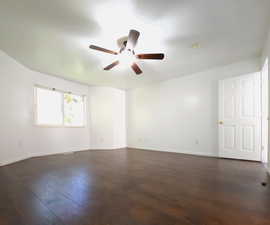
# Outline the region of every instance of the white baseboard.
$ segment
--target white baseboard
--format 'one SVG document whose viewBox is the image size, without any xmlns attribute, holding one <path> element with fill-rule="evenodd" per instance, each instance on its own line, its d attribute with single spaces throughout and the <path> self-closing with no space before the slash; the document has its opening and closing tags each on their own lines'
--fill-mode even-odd
<svg viewBox="0 0 270 225">
<path fill-rule="evenodd" d="M 31 158 L 31 156 L 26 156 L 28 157 L 17 157 L 12 159 L 8 159 L 0 162 L 0 167 L 3 166 L 4 166 L 17 162 Z"/>
<path fill-rule="evenodd" d="M 105 147 L 98 147 L 94 148 L 96 147 L 92 147 L 88 150 L 94 150 L 92 151 L 97 150 L 118 150 L 125 149 L 128 147 L 115 147 L 111 148 Z"/>
<path fill-rule="evenodd" d="M 70 154 L 83 151 L 93 150 L 113 150 L 124 149 L 127 147 L 122 147 L 124 148 L 109 148 L 105 149 L 103 148 L 97 149 L 99 148 L 91 149 L 89 148 L 85 149 L 77 150 L 79 149 L 72 151 L 68 151 L 56 152 L 44 153 L 32 154 L 29 156 L 15 158 L 2 161 L 0 161 L 0 167 L 15 163 L 20 161 L 32 158 L 39 157 L 54 155 Z"/>
<path fill-rule="evenodd" d="M 129 148 L 131 148 L 144 150 L 155 151 L 165 152 L 178 153 L 192 155 L 202 156 L 213 157 L 218 157 L 218 155 L 213 153 L 209 153 L 198 151 L 192 151 L 192 152 L 187 150 L 181 149 L 170 149 L 160 148 L 146 147 L 130 146 L 126 147 Z"/>
</svg>

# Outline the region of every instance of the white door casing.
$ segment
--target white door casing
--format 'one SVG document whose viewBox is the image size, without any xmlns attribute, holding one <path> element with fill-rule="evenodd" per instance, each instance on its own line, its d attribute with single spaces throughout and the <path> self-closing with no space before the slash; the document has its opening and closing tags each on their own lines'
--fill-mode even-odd
<svg viewBox="0 0 270 225">
<path fill-rule="evenodd" d="M 267 164 L 268 160 L 268 118 L 269 96 L 268 79 L 268 58 L 267 58 L 262 69 L 261 86 L 261 91 L 262 93 L 261 97 L 262 107 L 262 113 L 261 111 L 262 117 L 262 122 L 261 120 L 262 128 L 262 153 L 262 162 Z"/>
<path fill-rule="evenodd" d="M 223 158 L 228 158 L 248 160 L 261 161 L 261 88 L 260 84 L 261 80 L 261 75 L 259 72 L 238 77 L 231 78 L 219 81 L 219 152 L 219 156 Z"/>
</svg>

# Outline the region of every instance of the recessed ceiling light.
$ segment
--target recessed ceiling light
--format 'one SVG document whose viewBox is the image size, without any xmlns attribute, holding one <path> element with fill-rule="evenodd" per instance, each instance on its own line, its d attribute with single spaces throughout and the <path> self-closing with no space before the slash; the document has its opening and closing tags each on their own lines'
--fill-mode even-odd
<svg viewBox="0 0 270 225">
<path fill-rule="evenodd" d="M 190 46 L 192 47 L 190 48 L 197 49 L 201 47 L 200 43 L 194 43 Z"/>
</svg>

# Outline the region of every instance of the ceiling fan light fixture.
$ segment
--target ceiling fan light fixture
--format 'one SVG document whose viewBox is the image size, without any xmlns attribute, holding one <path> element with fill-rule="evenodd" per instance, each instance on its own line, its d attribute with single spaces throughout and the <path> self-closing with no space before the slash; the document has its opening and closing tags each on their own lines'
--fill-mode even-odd
<svg viewBox="0 0 270 225">
<path fill-rule="evenodd" d="M 122 38 L 123 43 L 118 43 L 120 44 L 120 48 L 119 52 L 117 52 L 103 48 L 98 46 L 92 45 L 89 46 L 90 48 L 91 49 L 104 52 L 110 54 L 117 55 L 118 59 L 109 65 L 104 68 L 104 70 L 110 70 L 119 64 L 122 65 L 126 66 L 130 66 L 137 75 L 141 74 L 143 72 L 142 71 L 136 62 L 138 59 L 155 60 L 163 60 L 164 58 L 164 54 L 162 53 L 157 53 L 139 54 L 135 54 L 134 48 L 136 47 L 138 39 L 141 33 L 135 30 L 130 30 L 129 34 L 126 40 Z"/>
<path fill-rule="evenodd" d="M 118 59 L 120 63 L 126 66 L 131 66 L 136 60 L 136 58 L 132 52 L 128 50 L 126 50 L 122 51 L 118 56 Z"/>
</svg>

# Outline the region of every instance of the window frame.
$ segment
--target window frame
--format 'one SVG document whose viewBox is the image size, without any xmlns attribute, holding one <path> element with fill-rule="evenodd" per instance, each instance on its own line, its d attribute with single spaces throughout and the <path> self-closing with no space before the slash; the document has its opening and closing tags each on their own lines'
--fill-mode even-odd
<svg viewBox="0 0 270 225">
<path fill-rule="evenodd" d="M 51 128 L 83 128 L 87 127 L 87 122 L 86 118 L 87 112 L 86 108 L 87 108 L 86 104 L 87 100 L 87 96 L 82 94 L 77 94 L 72 92 L 60 90 L 60 89 L 46 87 L 46 86 L 36 84 L 35 86 L 34 84 L 34 125 L 38 127 Z M 61 102 L 62 102 L 61 106 L 62 118 L 62 124 L 60 125 L 42 124 L 38 124 L 38 119 L 37 121 L 38 116 L 37 105 L 37 88 L 53 91 L 59 92 L 61 95 Z M 64 120 L 65 113 L 64 112 L 64 94 L 71 94 L 79 96 L 81 96 L 83 100 L 83 125 L 81 126 L 75 126 L 65 125 Z"/>
</svg>

